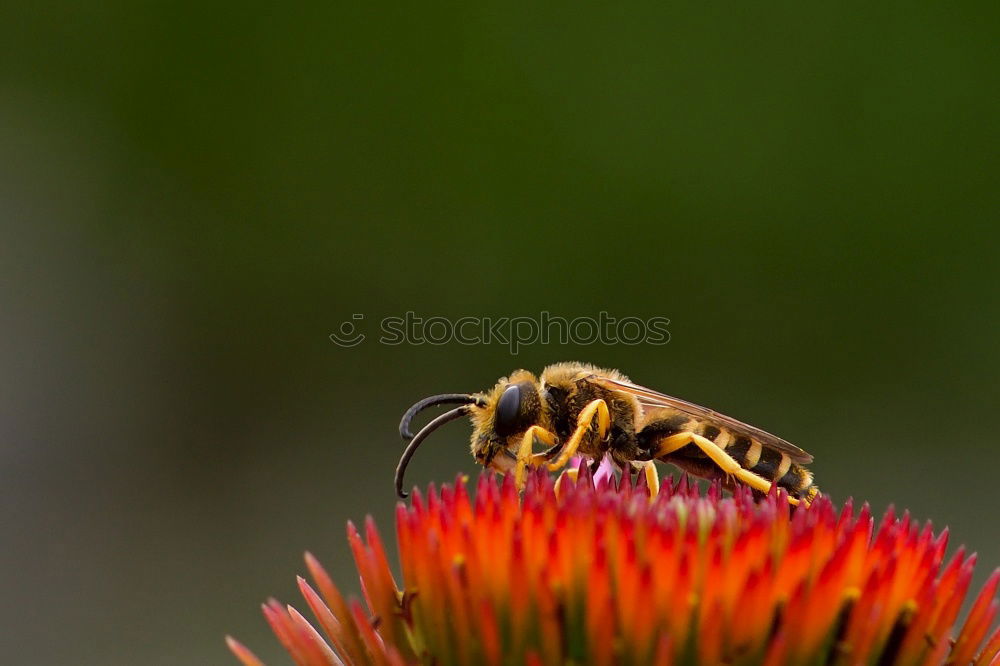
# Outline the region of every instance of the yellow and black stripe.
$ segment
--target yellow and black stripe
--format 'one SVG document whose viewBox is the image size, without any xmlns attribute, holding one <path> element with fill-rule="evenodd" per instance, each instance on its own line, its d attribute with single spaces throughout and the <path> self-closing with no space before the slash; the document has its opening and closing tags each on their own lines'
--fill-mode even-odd
<svg viewBox="0 0 1000 666">
<path fill-rule="evenodd" d="M 788 454 L 769 448 L 750 438 L 743 436 L 734 436 L 727 447 L 720 441 L 714 440 L 745 469 L 785 489 L 792 496 L 798 498 L 804 497 L 810 502 L 819 490 L 814 486 L 812 474 L 802 466 L 792 461 Z"/>
<path fill-rule="evenodd" d="M 681 412 L 664 409 L 653 414 L 639 433 L 640 447 L 649 450 L 655 450 L 655 442 L 682 432 L 692 432 L 710 440 L 731 457 L 743 468 L 786 490 L 790 496 L 811 502 L 818 492 L 818 488 L 814 485 L 811 472 L 793 461 L 788 454 L 765 446 L 752 438 L 732 432 L 727 428 L 694 418 Z M 671 456 L 675 458 L 701 458 L 705 455 L 695 445 L 689 445 Z"/>
</svg>

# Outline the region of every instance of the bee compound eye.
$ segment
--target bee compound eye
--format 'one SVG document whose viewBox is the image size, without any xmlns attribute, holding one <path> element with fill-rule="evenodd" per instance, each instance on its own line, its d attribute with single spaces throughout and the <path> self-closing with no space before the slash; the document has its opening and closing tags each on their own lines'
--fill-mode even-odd
<svg viewBox="0 0 1000 666">
<path fill-rule="evenodd" d="M 521 391 L 519 386 L 515 384 L 507 387 L 502 394 L 497 404 L 494 423 L 495 430 L 501 435 L 513 433 L 521 404 Z"/>
</svg>

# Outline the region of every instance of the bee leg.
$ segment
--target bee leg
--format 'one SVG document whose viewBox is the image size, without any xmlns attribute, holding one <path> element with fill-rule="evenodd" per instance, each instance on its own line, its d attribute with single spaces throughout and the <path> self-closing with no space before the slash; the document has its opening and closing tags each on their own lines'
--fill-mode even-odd
<svg viewBox="0 0 1000 666">
<path fill-rule="evenodd" d="M 771 483 L 759 476 L 743 468 L 735 460 L 716 444 L 703 436 L 688 432 L 668 436 L 661 441 L 656 457 L 660 457 L 678 450 L 690 443 L 696 446 L 716 465 L 724 472 L 746 485 L 765 494 L 771 490 Z M 796 498 L 788 497 L 789 502 L 794 505 L 800 504 Z"/>
<path fill-rule="evenodd" d="M 562 486 L 565 478 L 569 478 L 574 483 L 577 481 L 579 469 L 575 468 L 566 468 L 557 478 L 554 487 L 554 491 L 558 498 L 562 496 Z"/>
<path fill-rule="evenodd" d="M 644 474 L 646 483 L 651 499 L 655 498 L 659 494 L 660 482 L 655 463 L 651 460 L 642 461 L 638 460 L 632 460 L 629 471 L 622 471 L 630 475 L 632 470 Z"/>
<path fill-rule="evenodd" d="M 646 483 L 651 499 L 656 498 L 659 492 L 660 482 L 659 475 L 655 464 L 651 461 L 646 461 L 642 465 L 645 476 Z"/>
<path fill-rule="evenodd" d="M 684 432 L 668 436 L 658 442 L 659 448 L 654 452 L 650 451 L 650 457 L 653 459 L 662 457 L 674 452 L 693 442 L 693 433 Z"/>
<path fill-rule="evenodd" d="M 558 450 L 557 435 L 537 425 L 533 425 L 524 433 L 516 456 L 515 477 L 516 486 L 520 489 L 524 487 L 526 475 L 526 469 L 529 465 L 534 467 L 543 464 L 550 456 L 548 451 L 538 454 L 533 453 L 534 442 L 537 439 L 551 446 L 550 450 Z"/>
<path fill-rule="evenodd" d="M 570 439 L 566 443 L 558 459 L 549 464 L 549 469 L 553 471 L 563 468 L 576 452 L 586 432 L 591 428 L 594 417 L 598 416 L 598 437 L 603 440 L 609 431 L 610 427 L 610 415 L 606 402 L 601 399 L 596 399 L 587 404 L 580 413 L 577 422 L 577 427 Z"/>
<path fill-rule="evenodd" d="M 543 452 L 537 455 L 546 460 L 549 460 L 555 457 L 559 452 L 562 447 L 561 443 L 557 441 L 557 442 Z"/>
</svg>

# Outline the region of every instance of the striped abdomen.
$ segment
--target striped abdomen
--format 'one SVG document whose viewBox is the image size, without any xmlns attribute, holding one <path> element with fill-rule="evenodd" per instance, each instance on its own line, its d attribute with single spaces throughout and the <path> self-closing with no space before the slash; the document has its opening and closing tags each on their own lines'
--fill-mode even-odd
<svg viewBox="0 0 1000 666">
<path fill-rule="evenodd" d="M 716 438 L 705 436 L 714 441 L 745 469 L 785 489 L 794 497 L 806 497 L 810 502 L 818 490 L 813 484 L 812 473 L 791 459 L 788 454 L 765 446 L 759 442 L 746 437 L 720 431 Z M 719 430 L 708 425 L 708 431 Z"/>
<path fill-rule="evenodd" d="M 694 418 L 682 412 L 666 409 L 660 409 L 650 413 L 638 435 L 640 447 L 648 451 L 657 451 L 658 442 L 672 435 L 687 432 L 703 436 L 714 443 L 742 467 L 769 482 L 783 488 L 793 497 L 811 501 L 819 491 L 814 484 L 811 472 L 792 460 L 788 454 L 764 444 L 752 438 L 732 432 L 727 428 Z M 718 475 L 713 473 L 715 467 L 703 452 L 692 443 L 664 457 L 666 461 L 673 463 L 692 473 L 713 478 Z"/>
</svg>

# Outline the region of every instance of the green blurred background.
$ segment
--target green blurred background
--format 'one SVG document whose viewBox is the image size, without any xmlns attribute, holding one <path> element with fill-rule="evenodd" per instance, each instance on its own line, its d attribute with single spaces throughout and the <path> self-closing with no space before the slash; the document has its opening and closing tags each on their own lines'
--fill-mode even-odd
<svg viewBox="0 0 1000 666">
<path fill-rule="evenodd" d="M 428 393 L 485 389 L 510 369 L 578 359 L 620 368 L 639 382 L 709 405 L 780 434 L 813 452 L 819 483 L 836 498 L 868 499 L 879 513 L 892 502 L 953 531 L 953 540 L 981 553 L 978 581 L 1000 561 L 997 493 L 998 245 L 997 3 L 804 3 L 450 4 L 62 3 L 7 4 L 0 11 L 0 368 L 1 642 L 5 664 L 231 663 L 221 637 L 233 632 L 273 663 L 285 663 L 256 608 L 270 593 L 292 602 L 303 549 L 315 551 L 349 589 L 357 590 L 342 526 L 371 512 L 390 534 L 399 414 Z M 527 345 L 516 357 L 502 344 L 385 346 L 373 339 L 384 316 L 594 316 L 602 309 L 617 317 L 669 317 L 668 345 Z M 411 466 L 409 481 L 422 484 L 473 471 L 465 426 L 454 424 L 436 436 Z M 370 338 L 355 348 L 336 347 L 327 337 L 358 312 Z"/>
</svg>

